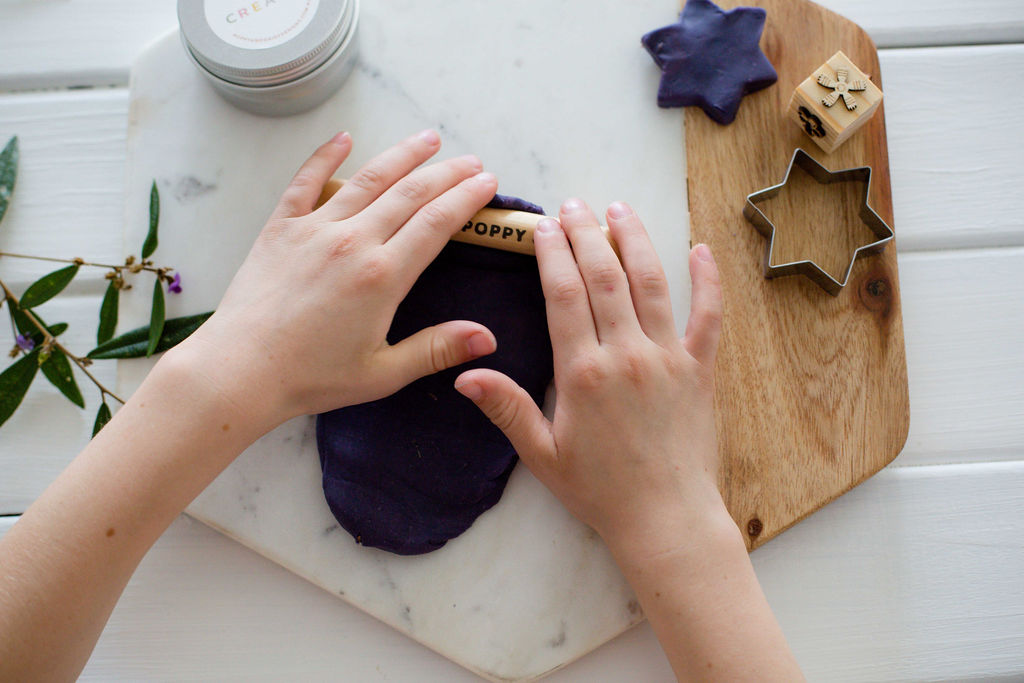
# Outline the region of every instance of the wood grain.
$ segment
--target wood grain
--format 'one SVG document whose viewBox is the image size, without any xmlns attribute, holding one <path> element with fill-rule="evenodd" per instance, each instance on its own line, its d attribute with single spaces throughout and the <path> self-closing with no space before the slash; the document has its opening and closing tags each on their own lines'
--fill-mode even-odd
<svg viewBox="0 0 1024 683">
<path fill-rule="evenodd" d="M 844 291 L 833 299 L 803 276 L 768 281 L 761 276 L 765 240 L 741 215 L 745 195 L 780 182 L 795 147 L 802 147 L 831 170 L 867 165 L 873 168 L 870 204 L 889 225 L 894 225 L 883 109 L 836 152 L 826 156 L 785 115 L 794 88 L 839 49 L 843 51 L 884 90 L 875 46 L 865 32 L 848 20 L 805 0 L 759 0 L 747 3 L 765 8 L 768 14 L 761 46 L 779 74 L 778 84 L 745 98 L 735 123 L 722 127 L 692 107 L 685 114 L 691 240 L 711 245 L 721 272 L 725 310 L 716 377 L 716 408 L 722 465 L 721 482 L 725 501 L 752 550 L 884 467 L 900 453 L 909 429 L 909 402 L 895 243 L 882 254 L 857 261 Z M 804 212 L 822 212 L 821 194 L 788 195 L 787 204 L 774 206 L 770 217 L 780 226 Z M 742 4 L 734 1 L 721 3 L 725 8 Z M 843 192 L 832 198 L 842 204 Z"/>
</svg>

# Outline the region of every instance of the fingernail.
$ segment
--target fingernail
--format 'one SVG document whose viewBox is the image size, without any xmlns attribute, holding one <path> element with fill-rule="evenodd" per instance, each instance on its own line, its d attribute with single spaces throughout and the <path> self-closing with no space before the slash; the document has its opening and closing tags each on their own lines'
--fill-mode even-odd
<svg viewBox="0 0 1024 683">
<path fill-rule="evenodd" d="M 418 138 L 428 144 L 433 145 L 439 144 L 440 140 L 438 133 L 432 129 L 428 129 L 418 133 Z"/>
<path fill-rule="evenodd" d="M 560 227 L 557 221 L 548 217 L 546 217 L 539 220 L 536 226 L 537 231 L 544 234 L 554 234 Z"/>
<path fill-rule="evenodd" d="M 497 182 L 496 176 L 492 173 L 488 172 L 482 172 L 473 177 L 478 182 L 482 184 L 491 184 Z"/>
<path fill-rule="evenodd" d="M 696 254 L 699 259 L 706 262 L 713 262 L 713 258 L 712 253 L 709 247 L 705 244 L 699 244 L 695 249 Z"/>
<path fill-rule="evenodd" d="M 468 338 L 467 345 L 469 352 L 473 357 L 477 357 L 490 354 L 493 350 L 493 345 L 490 339 L 482 333 L 475 333 Z"/>
<path fill-rule="evenodd" d="M 613 202 L 609 207 L 608 213 L 611 218 L 619 219 L 624 218 L 632 214 L 631 208 L 623 202 L 617 202 Z"/>
<path fill-rule="evenodd" d="M 476 401 L 482 398 L 484 393 L 482 387 L 478 384 L 474 382 L 465 382 L 460 384 L 456 383 L 454 388 L 472 401 Z"/>
<path fill-rule="evenodd" d="M 584 204 L 581 199 L 574 198 L 570 198 L 563 203 L 561 208 L 562 212 L 567 213 L 578 211 L 584 208 Z"/>
<path fill-rule="evenodd" d="M 338 145 L 342 145 L 346 143 L 350 140 L 351 136 L 347 131 L 337 133 L 332 139 L 331 142 Z"/>
<path fill-rule="evenodd" d="M 478 170 L 482 169 L 482 163 L 479 158 L 472 154 L 459 157 L 459 161 L 463 161 L 471 166 L 475 169 Z"/>
</svg>

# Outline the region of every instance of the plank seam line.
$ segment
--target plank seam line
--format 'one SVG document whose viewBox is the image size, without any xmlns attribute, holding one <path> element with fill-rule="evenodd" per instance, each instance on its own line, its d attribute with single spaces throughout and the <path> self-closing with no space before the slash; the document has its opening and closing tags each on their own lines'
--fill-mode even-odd
<svg viewBox="0 0 1024 683">
<path fill-rule="evenodd" d="M 944 463 L 926 462 L 892 463 L 888 465 L 880 471 L 891 470 L 901 470 L 917 468 L 930 468 L 955 467 L 972 466 L 1011 465 L 1020 466 L 1024 465 L 1024 458 L 1011 458 L 1009 459 L 988 459 L 967 461 L 963 460 Z"/>
<path fill-rule="evenodd" d="M 898 256 L 902 258 L 920 255 L 938 255 L 965 254 L 982 256 L 987 255 L 1019 255 L 1024 256 L 1024 235 L 1021 235 L 1022 243 L 989 245 L 982 246 L 956 245 L 945 247 L 926 248 L 922 249 L 900 248 Z"/>
<path fill-rule="evenodd" d="M 122 89 L 128 89 L 129 81 L 127 71 L 124 78 L 108 79 L 92 83 L 80 83 L 74 82 L 63 84 L 46 83 L 35 85 L 28 83 L 23 85 L 17 80 L 9 77 L 0 76 L 0 96 L 7 95 L 48 94 L 73 93 L 87 91 L 98 91 Z"/>
<path fill-rule="evenodd" d="M 1004 40 L 999 39 L 984 41 L 947 42 L 925 43 L 886 43 L 872 37 L 880 54 L 885 52 L 903 50 L 956 48 L 971 47 L 1000 46 L 1024 46 L 1021 37 L 1010 37 Z M 946 30 L 953 30 L 955 27 L 942 27 Z M 1020 33 L 1024 34 L 1024 27 L 1022 27 Z"/>
<path fill-rule="evenodd" d="M 1017 470 L 1024 465 L 1024 459 L 1013 459 L 1011 460 L 989 460 L 965 462 L 933 463 L 890 464 L 861 483 L 866 483 L 876 476 L 887 471 L 891 472 L 931 469 L 937 471 L 949 471 L 948 467 L 963 470 L 971 469 L 977 472 L 979 468 L 984 469 Z"/>
</svg>

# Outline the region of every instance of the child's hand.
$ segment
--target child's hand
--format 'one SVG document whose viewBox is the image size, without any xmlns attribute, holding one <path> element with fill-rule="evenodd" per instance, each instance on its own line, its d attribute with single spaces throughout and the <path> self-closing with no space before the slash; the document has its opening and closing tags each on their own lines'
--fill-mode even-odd
<svg viewBox="0 0 1024 683">
<path fill-rule="evenodd" d="M 623 544 L 639 554 L 663 552 L 680 539 L 679 525 L 720 518 L 724 508 L 717 486 L 718 460 L 713 412 L 713 371 L 721 321 L 721 297 L 716 266 L 706 245 L 695 248 L 689 257 L 693 289 L 692 311 L 684 339 L 678 337 L 672 315 L 666 280 L 657 256 L 638 217 L 624 204 L 612 204 L 606 220 L 622 254 L 621 266 L 591 211 L 576 199 L 563 205 L 559 221 L 541 221 L 535 237 L 554 354 L 557 400 L 553 422 L 548 422 L 528 395 L 509 378 L 492 370 L 474 369 L 459 376 L 455 387 L 476 403 L 507 436 L 529 467 L 577 517 L 594 528 L 614 547 Z"/>
<path fill-rule="evenodd" d="M 275 424 L 295 415 L 316 413 L 387 396 L 419 377 L 493 352 L 496 340 L 485 327 L 469 321 L 454 321 L 428 328 L 391 347 L 384 339 L 398 305 L 418 277 L 458 228 L 493 197 L 498 183 L 474 157 L 462 157 L 417 168 L 439 150 L 440 142 L 436 132 L 427 130 L 386 151 L 363 167 L 323 207 L 313 210 L 323 186 L 347 156 L 353 141 L 343 133 L 321 146 L 298 171 L 228 289 L 215 315 L 180 348 L 179 355 L 194 351 L 188 360 L 230 397 L 249 403 Z"/>
</svg>

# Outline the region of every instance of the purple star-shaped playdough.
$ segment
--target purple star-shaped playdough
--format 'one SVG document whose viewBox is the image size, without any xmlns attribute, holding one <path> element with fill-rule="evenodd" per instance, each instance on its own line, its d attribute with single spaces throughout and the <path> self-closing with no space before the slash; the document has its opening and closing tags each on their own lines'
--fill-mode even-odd
<svg viewBox="0 0 1024 683">
<path fill-rule="evenodd" d="M 642 43 L 663 73 L 658 92 L 658 106 L 665 107 L 700 106 L 710 118 L 721 124 L 731 123 L 735 118 L 743 96 L 769 86 L 777 80 L 777 73 L 758 46 L 766 16 L 765 9 L 741 7 L 726 12 L 709 0 L 688 0 L 677 23 L 650 32 L 643 36 Z"/>
</svg>

